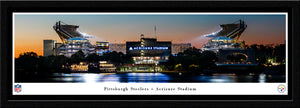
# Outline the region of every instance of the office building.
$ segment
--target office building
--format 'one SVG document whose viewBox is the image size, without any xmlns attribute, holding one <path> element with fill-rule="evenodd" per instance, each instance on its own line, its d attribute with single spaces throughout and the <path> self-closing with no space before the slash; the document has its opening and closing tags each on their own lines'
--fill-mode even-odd
<svg viewBox="0 0 300 108">
<path fill-rule="evenodd" d="M 54 55 L 55 41 L 53 40 L 43 40 L 43 56 L 47 56 Z"/>
</svg>

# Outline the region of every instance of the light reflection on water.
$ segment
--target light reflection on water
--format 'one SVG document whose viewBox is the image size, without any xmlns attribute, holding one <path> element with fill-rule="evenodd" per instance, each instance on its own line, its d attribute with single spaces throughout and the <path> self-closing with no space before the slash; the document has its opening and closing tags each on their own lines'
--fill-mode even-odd
<svg viewBox="0 0 300 108">
<path fill-rule="evenodd" d="M 178 82 L 176 83 L 183 82 L 189 82 L 194 83 L 192 82 L 217 83 L 224 83 L 245 82 L 255 82 L 259 83 L 272 82 L 284 82 L 285 80 L 284 75 L 267 75 L 263 74 L 255 75 L 251 74 L 247 75 L 223 74 L 216 74 L 210 75 L 196 74 L 174 73 L 121 73 L 54 73 L 51 78 L 47 78 L 51 82 L 67 82 L 100 83 L 110 82 L 123 83 L 157 83 Z"/>
<path fill-rule="evenodd" d="M 168 82 L 170 80 L 169 76 L 165 75 L 167 74 L 157 73 L 127 73 L 126 75 L 127 81 L 125 82 L 132 83 L 147 83 L 151 82 L 149 83 L 154 82 L 161 83 Z"/>
<path fill-rule="evenodd" d="M 84 82 L 89 83 L 93 83 L 97 82 L 98 79 L 101 79 L 101 76 L 103 75 L 99 74 L 84 74 L 83 76 Z"/>
<path fill-rule="evenodd" d="M 266 75 L 264 74 L 260 74 L 259 77 L 259 83 L 263 83 L 267 81 L 265 81 L 266 79 Z"/>
</svg>

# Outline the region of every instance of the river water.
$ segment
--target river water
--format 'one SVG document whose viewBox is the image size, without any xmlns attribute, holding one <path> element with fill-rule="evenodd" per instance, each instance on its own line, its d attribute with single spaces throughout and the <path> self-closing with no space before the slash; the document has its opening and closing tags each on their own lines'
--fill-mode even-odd
<svg viewBox="0 0 300 108">
<path fill-rule="evenodd" d="M 264 83 L 281 82 L 285 82 L 285 75 L 278 75 L 256 74 L 243 75 L 229 74 L 215 74 L 209 75 L 197 74 L 175 73 L 54 73 L 47 78 L 40 82 L 61 82 L 70 83 L 74 82 L 83 83 L 96 83 L 109 82 L 130 83 L 233 83 L 238 82 L 245 83 L 249 82 L 249 83 L 253 82 L 258 83 Z"/>
</svg>

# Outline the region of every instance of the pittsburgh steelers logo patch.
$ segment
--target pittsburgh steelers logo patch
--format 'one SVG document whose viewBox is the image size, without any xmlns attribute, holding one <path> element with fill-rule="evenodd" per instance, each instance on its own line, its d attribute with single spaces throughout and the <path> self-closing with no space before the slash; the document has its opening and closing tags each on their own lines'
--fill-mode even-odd
<svg viewBox="0 0 300 108">
<path fill-rule="evenodd" d="M 281 85 L 278 86 L 278 89 L 279 93 L 284 93 L 286 91 L 286 87 L 285 86 L 281 84 Z"/>
</svg>

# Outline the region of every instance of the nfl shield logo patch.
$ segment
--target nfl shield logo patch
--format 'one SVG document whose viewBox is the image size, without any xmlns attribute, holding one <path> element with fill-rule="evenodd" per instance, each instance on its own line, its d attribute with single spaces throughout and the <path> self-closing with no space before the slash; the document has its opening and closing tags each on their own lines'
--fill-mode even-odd
<svg viewBox="0 0 300 108">
<path fill-rule="evenodd" d="M 18 84 L 14 86 L 15 88 L 15 92 L 19 93 L 20 91 L 21 93 L 21 85 Z"/>
</svg>

